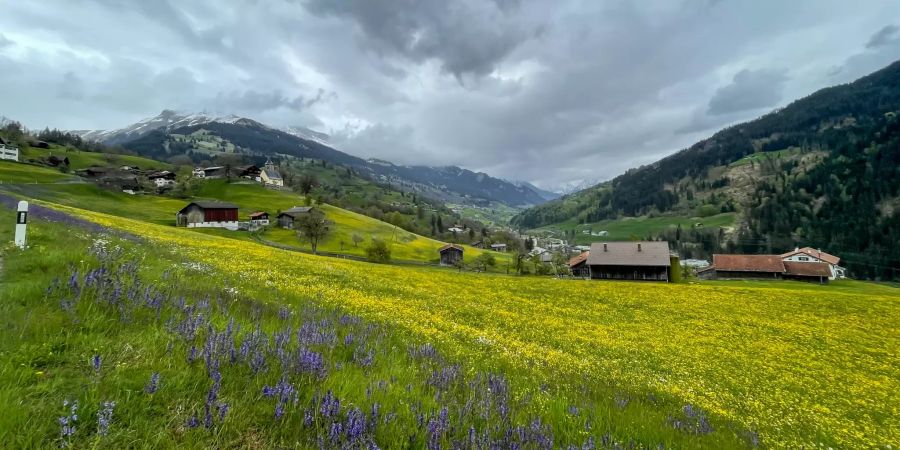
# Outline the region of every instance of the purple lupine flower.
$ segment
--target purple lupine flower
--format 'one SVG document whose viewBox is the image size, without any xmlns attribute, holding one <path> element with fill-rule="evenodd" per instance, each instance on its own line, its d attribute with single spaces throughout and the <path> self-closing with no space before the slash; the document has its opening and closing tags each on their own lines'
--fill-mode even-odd
<svg viewBox="0 0 900 450">
<path fill-rule="evenodd" d="M 288 380 L 286 375 L 282 375 L 282 377 L 275 386 L 269 386 L 267 385 L 263 387 L 263 395 L 267 397 L 277 397 L 274 415 L 275 415 L 275 420 L 281 418 L 284 413 L 284 407 L 291 398 L 297 399 L 297 393 L 293 385 Z"/>
<path fill-rule="evenodd" d="M 366 424 L 366 420 L 365 416 L 359 408 L 354 407 L 347 412 L 346 426 L 345 428 L 348 441 L 352 444 L 361 440 L 365 432 Z"/>
<path fill-rule="evenodd" d="M 325 396 L 322 400 L 320 406 L 320 411 L 321 415 L 327 418 L 335 416 L 339 414 L 340 410 L 340 403 L 339 399 L 335 396 L 331 390 L 328 390 Z"/>
<path fill-rule="evenodd" d="M 231 406 L 227 403 L 220 403 L 218 406 L 219 419 L 220 423 L 225 417 Z"/>
<path fill-rule="evenodd" d="M 190 428 L 194 428 L 198 427 L 200 422 L 196 416 L 197 415 L 193 415 L 187 420 L 186 425 L 186 426 Z"/>
<path fill-rule="evenodd" d="M 197 351 L 196 347 L 192 345 L 190 349 L 188 354 L 187 361 L 190 365 L 191 364 L 195 361 L 197 355 Z"/>
<path fill-rule="evenodd" d="M 594 440 L 592 436 L 589 436 L 582 446 L 582 450 L 595 450 L 596 446 Z"/>
<path fill-rule="evenodd" d="M 113 416 L 113 411 L 116 403 L 111 401 L 107 401 L 102 404 L 102 407 L 97 416 L 98 422 L 98 433 L 102 436 L 107 435 L 110 423 L 112 422 Z"/>
<path fill-rule="evenodd" d="M 297 369 L 301 372 L 311 373 L 323 379 L 326 374 L 325 363 L 323 356 L 319 353 L 302 347 L 298 350 L 297 363 Z"/>
<path fill-rule="evenodd" d="M 368 368 L 373 364 L 374 360 L 374 352 L 371 348 L 367 351 L 363 351 L 360 347 L 354 352 L 353 357 L 354 362 L 364 368 Z"/>
<path fill-rule="evenodd" d="M 99 354 L 95 354 L 91 359 L 91 364 L 95 372 L 99 372 L 101 368 L 102 360 L 101 356 Z"/>
<path fill-rule="evenodd" d="M 149 394 L 153 394 L 157 392 L 160 378 L 160 374 L 158 372 L 154 372 L 151 376 L 149 381 L 145 388 L 145 392 Z"/>
<path fill-rule="evenodd" d="M 304 408 L 304 412 L 303 425 L 306 427 L 310 427 L 313 425 L 314 421 L 313 413 L 311 409 Z"/>
<path fill-rule="evenodd" d="M 63 403 L 64 409 L 68 409 L 68 415 L 57 418 L 60 425 L 60 435 L 63 440 L 63 446 L 69 446 L 71 443 L 71 437 L 75 434 L 76 430 L 78 404 L 77 400 L 70 402 L 67 398 Z"/>
</svg>

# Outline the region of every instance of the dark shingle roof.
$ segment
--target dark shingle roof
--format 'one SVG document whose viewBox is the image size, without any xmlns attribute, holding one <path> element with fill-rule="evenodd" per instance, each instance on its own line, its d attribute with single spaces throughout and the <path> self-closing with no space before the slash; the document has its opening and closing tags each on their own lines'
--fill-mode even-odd
<svg viewBox="0 0 900 450">
<path fill-rule="evenodd" d="M 632 242 L 623 242 L 592 243 L 590 253 L 588 257 L 588 265 L 615 266 L 670 266 L 670 255 L 668 243 L 664 241 L 650 241 Z"/>
<path fill-rule="evenodd" d="M 191 203 L 205 209 L 237 209 L 238 205 L 231 203 L 227 202 L 215 201 L 195 201 Z"/>
<path fill-rule="evenodd" d="M 442 253 L 447 250 L 451 249 L 455 249 L 460 251 L 464 251 L 463 247 L 459 245 L 450 243 L 448 243 L 441 247 L 438 251 Z"/>
</svg>

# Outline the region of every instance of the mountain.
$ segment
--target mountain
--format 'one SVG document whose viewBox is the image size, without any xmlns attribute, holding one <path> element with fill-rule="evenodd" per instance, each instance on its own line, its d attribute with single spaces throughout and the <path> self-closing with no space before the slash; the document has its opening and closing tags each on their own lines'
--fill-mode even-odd
<svg viewBox="0 0 900 450">
<path fill-rule="evenodd" d="M 536 193 L 545 201 L 553 200 L 558 198 L 563 194 L 556 192 L 540 188 L 529 182 L 521 180 L 510 180 L 509 182 L 521 188 L 525 189 L 530 190 Z"/>
<path fill-rule="evenodd" d="M 900 61 L 851 83 L 823 89 L 754 120 L 733 126 L 655 163 L 630 170 L 612 180 L 523 211 L 511 220 L 519 228 L 534 228 L 569 221 L 584 223 L 627 217 L 666 215 L 698 216 L 733 211 L 739 215 L 738 225 L 727 235 L 706 237 L 709 251 L 731 250 L 752 253 L 771 253 L 790 249 L 797 245 L 812 245 L 843 256 L 854 273 L 869 276 L 900 276 L 900 252 L 900 122 Z"/>
<path fill-rule="evenodd" d="M 141 155 L 164 160 L 177 155 L 187 155 L 198 162 L 218 154 L 232 152 L 243 154 L 278 157 L 286 155 L 301 158 L 311 158 L 351 167 L 375 179 L 412 192 L 421 193 L 440 200 L 467 203 L 498 201 L 511 206 L 529 206 L 542 203 L 549 198 L 548 193 L 528 184 L 515 184 L 486 174 L 452 166 L 441 167 L 396 165 L 387 161 L 367 160 L 342 152 L 328 145 L 328 135 L 301 127 L 274 128 L 252 120 L 232 115 L 219 117 L 203 114 L 184 114 L 165 109 L 161 114 L 118 130 L 78 130 L 72 131 L 87 140 L 98 140 L 109 145 L 120 145 Z"/>
</svg>

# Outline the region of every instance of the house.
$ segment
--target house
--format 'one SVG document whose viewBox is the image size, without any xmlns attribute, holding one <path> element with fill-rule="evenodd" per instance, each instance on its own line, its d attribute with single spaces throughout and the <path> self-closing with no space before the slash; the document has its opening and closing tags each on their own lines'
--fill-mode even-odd
<svg viewBox="0 0 900 450">
<path fill-rule="evenodd" d="M 700 279 L 764 279 L 789 279 L 812 282 L 827 283 L 832 272 L 829 265 L 823 262 L 783 260 L 782 255 L 730 255 L 714 254 L 712 265 L 697 272 Z"/>
<path fill-rule="evenodd" d="M 267 159 L 264 167 L 260 173 L 260 178 L 262 182 L 266 185 L 271 186 L 284 186 L 283 178 L 270 159 Z"/>
<path fill-rule="evenodd" d="M 179 211 L 176 215 L 176 226 L 181 226 L 191 228 L 207 227 L 212 228 L 225 228 L 231 230 L 237 230 L 239 225 L 238 222 L 238 206 L 231 203 L 215 201 L 196 201 L 190 203 Z"/>
<path fill-rule="evenodd" d="M 260 176 L 261 172 L 260 168 L 254 165 L 246 165 L 244 166 L 240 166 L 235 168 L 235 172 L 238 177 L 246 178 L 254 180 L 259 182 L 261 180 Z"/>
<path fill-rule="evenodd" d="M 54 155 L 50 155 L 46 160 L 46 164 L 53 167 L 66 166 L 70 166 L 70 162 L 68 157 L 60 158 Z"/>
<path fill-rule="evenodd" d="M 92 178 L 100 177 L 106 175 L 110 170 L 110 169 L 103 167 L 92 166 L 85 169 L 81 169 L 76 171 L 77 174 L 83 177 Z"/>
<path fill-rule="evenodd" d="M 568 262 L 568 264 L 573 276 L 577 277 L 588 278 L 590 277 L 590 268 L 587 263 L 588 257 L 590 253 L 589 251 L 583 251 L 578 255 L 571 258 Z"/>
<path fill-rule="evenodd" d="M 698 271 L 698 276 L 702 279 L 780 279 L 785 271 L 784 261 L 777 255 L 748 255 L 714 254 L 712 264 L 706 268 Z"/>
<path fill-rule="evenodd" d="M 810 247 L 796 248 L 792 251 L 780 255 L 783 261 L 810 262 L 820 262 L 828 264 L 831 272 L 829 279 L 833 280 L 846 277 L 846 268 L 839 266 L 840 258 L 835 256 Z"/>
<path fill-rule="evenodd" d="M 284 228 L 293 229 L 295 220 L 298 218 L 311 213 L 317 209 L 311 206 L 296 206 L 280 213 L 277 217 L 278 225 Z"/>
<path fill-rule="evenodd" d="M 251 225 L 260 226 L 265 226 L 269 225 L 269 216 L 267 212 L 261 211 L 250 213 L 249 217 Z"/>
<path fill-rule="evenodd" d="M 495 243 L 490 245 L 491 250 L 497 251 L 500 252 L 506 252 L 508 246 L 504 243 Z"/>
<path fill-rule="evenodd" d="M 440 260 L 440 265 L 445 266 L 455 266 L 462 262 L 463 258 L 464 250 L 462 246 L 454 244 L 447 244 L 439 248 Z"/>
<path fill-rule="evenodd" d="M 11 145 L 1 138 L 0 139 L 0 160 L 7 160 L 18 161 L 19 157 L 19 149 L 16 147 Z"/>
<path fill-rule="evenodd" d="M 644 280 L 651 281 L 663 281 L 668 282 L 671 263 L 668 243 L 664 241 L 650 241 L 632 242 L 621 242 L 593 243 L 587 261 L 592 279 Z"/>
<path fill-rule="evenodd" d="M 448 228 L 448 231 L 454 233 L 464 233 L 468 231 L 468 230 L 464 228 L 457 225 L 458 226 L 455 226 Z"/>
<path fill-rule="evenodd" d="M 162 170 L 164 171 L 155 172 L 148 175 L 148 179 L 152 182 L 158 187 L 164 187 L 174 185 L 176 176 L 175 173 L 166 170 Z"/>
</svg>

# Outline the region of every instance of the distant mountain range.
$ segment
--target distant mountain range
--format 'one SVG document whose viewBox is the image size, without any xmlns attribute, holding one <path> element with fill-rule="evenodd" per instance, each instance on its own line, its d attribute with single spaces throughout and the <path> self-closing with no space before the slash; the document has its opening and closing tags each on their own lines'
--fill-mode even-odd
<svg viewBox="0 0 900 450">
<path fill-rule="evenodd" d="M 275 128 L 253 120 L 233 115 L 219 116 L 203 113 L 181 113 L 165 109 L 158 115 L 117 130 L 71 130 L 85 139 L 96 140 L 108 145 L 119 145 L 143 155 L 159 159 L 166 159 L 179 154 L 186 154 L 198 160 L 221 151 L 233 151 L 245 154 L 278 157 L 282 155 L 318 159 L 351 167 L 379 180 L 408 191 L 421 193 L 440 200 L 464 203 L 501 202 L 510 206 L 521 207 L 536 205 L 557 197 L 555 193 L 542 190 L 528 183 L 515 183 L 455 166 L 437 167 L 421 165 L 398 165 L 382 160 L 367 160 L 339 151 L 328 144 L 329 135 L 301 127 Z"/>
</svg>

